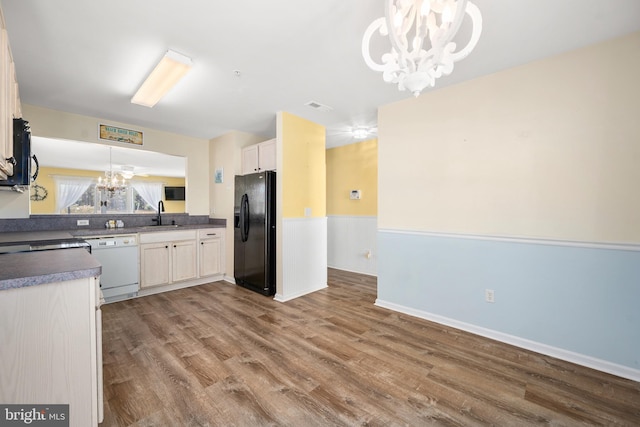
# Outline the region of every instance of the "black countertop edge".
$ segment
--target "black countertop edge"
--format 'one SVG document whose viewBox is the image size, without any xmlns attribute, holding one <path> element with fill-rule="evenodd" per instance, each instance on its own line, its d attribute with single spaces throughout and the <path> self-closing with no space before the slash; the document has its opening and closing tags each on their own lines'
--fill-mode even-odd
<svg viewBox="0 0 640 427">
<path fill-rule="evenodd" d="M 0 255 L 0 263 L 2 267 L 0 271 L 0 291 L 38 285 L 99 276 L 102 271 L 102 265 L 84 249 L 64 249 L 60 250 L 43 251 L 5 254 Z"/>
</svg>

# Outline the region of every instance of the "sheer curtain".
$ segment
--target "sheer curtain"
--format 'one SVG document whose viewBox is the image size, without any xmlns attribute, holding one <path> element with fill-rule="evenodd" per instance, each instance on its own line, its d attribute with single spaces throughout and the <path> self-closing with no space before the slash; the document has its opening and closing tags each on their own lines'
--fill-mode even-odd
<svg viewBox="0 0 640 427">
<path fill-rule="evenodd" d="M 159 202 L 162 198 L 162 183 L 158 182 L 131 181 L 131 185 L 146 202 L 156 210 Z"/>
<path fill-rule="evenodd" d="M 67 208 L 77 201 L 93 183 L 93 179 L 89 178 L 63 177 L 54 177 L 54 181 L 56 184 L 57 189 L 56 196 L 56 212 L 60 213 L 63 210 Z"/>
</svg>

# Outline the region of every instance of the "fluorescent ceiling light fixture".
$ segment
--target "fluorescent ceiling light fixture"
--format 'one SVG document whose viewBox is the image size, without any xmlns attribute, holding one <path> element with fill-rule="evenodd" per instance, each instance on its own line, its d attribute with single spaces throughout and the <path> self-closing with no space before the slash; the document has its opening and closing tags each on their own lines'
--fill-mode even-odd
<svg viewBox="0 0 640 427">
<path fill-rule="evenodd" d="M 191 59 L 174 51 L 168 50 L 162 59 L 143 83 L 131 100 L 132 103 L 148 107 L 152 107 L 191 69 L 192 63 Z"/>
</svg>

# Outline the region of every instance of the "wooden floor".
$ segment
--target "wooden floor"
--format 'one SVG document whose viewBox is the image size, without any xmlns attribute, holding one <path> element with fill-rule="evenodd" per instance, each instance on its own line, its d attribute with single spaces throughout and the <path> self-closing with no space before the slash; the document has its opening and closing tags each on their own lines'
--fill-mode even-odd
<svg viewBox="0 0 640 427">
<path fill-rule="evenodd" d="M 374 277 L 329 270 L 329 288 L 283 304 L 228 283 L 219 282 L 103 306 L 105 409 L 104 426 L 251 426 L 457 425 L 461 426 L 484 425 L 512 426 L 535 425 L 640 425 L 640 384 L 374 306 L 377 285 Z"/>
</svg>

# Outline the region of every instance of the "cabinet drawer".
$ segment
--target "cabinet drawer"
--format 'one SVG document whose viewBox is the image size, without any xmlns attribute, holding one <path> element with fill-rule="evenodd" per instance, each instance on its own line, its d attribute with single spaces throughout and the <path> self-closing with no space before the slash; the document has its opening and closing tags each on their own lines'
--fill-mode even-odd
<svg viewBox="0 0 640 427">
<path fill-rule="evenodd" d="M 210 228 L 208 229 L 201 229 L 197 230 L 198 232 L 198 238 L 199 240 L 215 238 L 219 238 L 223 236 L 225 228 Z"/>
<path fill-rule="evenodd" d="M 140 243 L 150 243 L 165 242 L 187 240 L 196 240 L 196 230 L 180 230 L 178 231 L 167 231 L 144 233 L 140 233 Z"/>
</svg>

